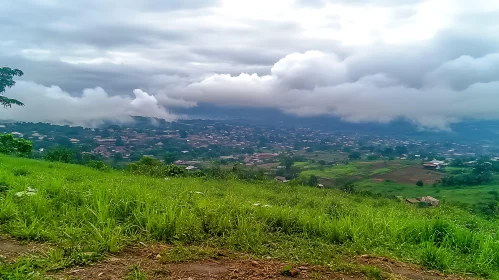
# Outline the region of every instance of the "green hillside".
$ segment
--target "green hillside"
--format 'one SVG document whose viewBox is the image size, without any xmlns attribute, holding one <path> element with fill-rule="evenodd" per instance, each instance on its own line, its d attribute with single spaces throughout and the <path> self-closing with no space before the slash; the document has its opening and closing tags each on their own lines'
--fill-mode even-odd
<svg viewBox="0 0 499 280">
<path fill-rule="evenodd" d="M 257 257 L 270 257 L 293 262 L 303 262 L 343 268 L 345 258 L 366 254 L 388 257 L 451 273 L 471 273 L 491 279 L 499 279 L 499 238 L 496 234 L 499 222 L 480 218 L 460 209 L 445 204 L 437 208 L 421 208 L 391 199 L 350 195 L 337 190 L 294 186 L 272 182 L 254 184 L 237 181 L 221 181 L 198 178 L 148 178 L 117 171 L 102 172 L 82 166 L 39 161 L 0 156 L 0 232 L 22 240 L 33 240 L 49 244 L 53 249 L 44 255 L 24 258 L 12 263 L 0 261 L 0 279 L 15 279 L 20 275 L 35 278 L 64 268 L 96 261 L 109 252 L 116 252 L 131 244 L 154 241 L 187 245 L 202 245 L 247 253 Z"/>
</svg>

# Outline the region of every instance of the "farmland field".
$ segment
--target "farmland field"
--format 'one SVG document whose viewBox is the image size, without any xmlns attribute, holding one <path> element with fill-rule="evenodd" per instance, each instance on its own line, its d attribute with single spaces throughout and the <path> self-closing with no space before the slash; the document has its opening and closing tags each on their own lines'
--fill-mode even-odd
<svg viewBox="0 0 499 280">
<path fill-rule="evenodd" d="M 45 251 L 5 261 L 0 260 L 0 279 L 18 279 L 30 274 L 32 279 L 40 279 L 45 275 L 66 275 L 74 266 L 84 267 L 109 258 L 111 253 L 116 258 L 130 250 L 148 256 L 152 254 L 165 262 L 203 257 L 239 254 L 270 264 L 296 264 L 319 265 L 328 271 L 347 273 L 360 273 L 363 278 L 381 279 L 390 273 L 372 265 L 373 261 L 365 261 L 366 255 L 385 257 L 451 273 L 474 273 L 490 279 L 499 279 L 499 238 L 495 233 L 499 225 L 497 220 L 486 220 L 445 203 L 437 208 L 420 208 L 392 199 L 347 194 L 338 190 L 279 184 L 275 182 L 248 183 L 232 180 L 216 180 L 201 178 L 151 178 L 115 171 L 103 172 L 80 166 L 23 159 L 0 156 L 0 180 L 3 186 L 0 196 L 0 232 L 18 241 L 33 242 Z M 140 276 L 140 268 L 127 261 L 128 271 Z M 150 250 L 140 244 L 157 244 L 164 251 Z"/>
<path fill-rule="evenodd" d="M 414 184 L 420 180 L 427 184 L 432 184 L 444 177 L 444 174 L 440 172 L 429 170 L 424 169 L 420 166 L 411 166 L 402 168 L 395 170 L 378 174 L 372 174 L 377 176 L 375 178 L 380 178 L 385 180 L 389 180 L 400 183 L 407 184 Z"/>
</svg>

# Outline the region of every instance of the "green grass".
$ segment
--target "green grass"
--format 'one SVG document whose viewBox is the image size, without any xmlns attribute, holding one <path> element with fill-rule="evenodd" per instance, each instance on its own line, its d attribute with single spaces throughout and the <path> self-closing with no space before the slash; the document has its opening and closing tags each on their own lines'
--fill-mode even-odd
<svg viewBox="0 0 499 280">
<path fill-rule="evenodd" d="M 364 180 L 360 182 L 356 182 L 355 187 L 356 191 L 368 191 L 375 194 L 379 194 L 386 197 L 397 196 L 401 196 L 405 198 L 411 198 L 423 196 L 431 196 L 459 206 L 469 210 L 474 209 L 476 205 L 485 203 L 493 200 L 494 196 L 491 192 L 495 191 L 499 191 L 499 185 L 492 184 L 488 185 L 473 186 L 453 187 L 438 186 L 436 187 L 427 184 L 422 187 L 419 187 L 414 184 L 404 184 L 393 182 L 373 182 L 370 180 Z"/>
<path fill-rule="evenodd" d="M 313 174 L 321 178 L 332 179 L 338 179 L 347 177 L 360 176 L 364 174 L 363 169 L 355 164 L 350 164 L 346 165 L 327 166 L 320 168 L 314 166 L 313 168 L 304 170 L 299 174 L 302 176 L 308 177 Z"/>
<path fill-rule="evenodd" d="M 388 173 L 396 169 L 402 168 L 419 163 L 412 161 L 405 161 L 395 160 L 392 161 L 352 162 L 348 164 L 340 164 L 332 166 L 328 165 L 321 167 L 318 163 L 302 162 L 297 162 L 293 165 L 302 169 L 301 176 L 308 177 L 313 174 L 321 178 L 336 180 L 337 179 L 346 179 L 354 177 L 363 178 Z M 379 164 L 386 167 L 378 168 Z"/>
<path fill-rule="evenodd" d="M 383 168 L 375 170 L 370 173 L 370 176 L 386 174 L 387 173 L 393 171 L 393 170 L 394 169 L 386 167 L 388 168 Z"/>
<path fill-rule="evenodd" d="M 109 252 L 117 252 L 127 245 L 142 241 L 154 241 L 213 248 L 246 253 L 263 258 L 268 256 L 290 262 L 330 265 L 341 263 L 344 258 L 365 254 L 391 257 L 450 272 L 479 274 L 489 279 L 499 279 L 499 238 L 496 234 L 499 222 L 480 218 L 458 208 L 444 204 L 437 208 L 418 208 L 393 199 L 356 196 L 334 190 L 300 187 L 272 182 L 253 184 L 236 181 L 220 181 L 197 178 L 159 179 L 137 176 L 118 171 L 102 172 L 81 166 L 37 161 L 0 156 L 0 179 L 8 188 L 0 194 L 0 231 L 22 240 L 32 240 L 49 243 L 53 249 L 41 256 L 28 256 L 12 264 L 0 263 L 0 279 L 27 279 L 19 276 L 33 273 L 31 278 L 40 279 L 44 273 L 76 265 L 85 265 L 96 261 Z M 18 197 L 14 194 L 29 188 L 37 189 L 36 195 Z M 191 259 L 198 253 L 190 251 L 174 253 L 180 259 Z M 138 267 L 130 269 L 130 277 L 139 280 L 142 274 Z M 356 172 L 353 166 L 347 166 L 340 171 L 347 174 Z M 374 276 L 380 273 L 375 269 L 367 269 Z M 29 170 L 26 175 L 15 171 L 20 169 Z"/>
</svg>

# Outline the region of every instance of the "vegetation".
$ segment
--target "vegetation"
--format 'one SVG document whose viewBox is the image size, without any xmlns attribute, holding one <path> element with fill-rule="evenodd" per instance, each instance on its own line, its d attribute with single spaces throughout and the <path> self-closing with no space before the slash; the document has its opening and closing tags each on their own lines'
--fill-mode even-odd
<svg viewBox="0 0 499 280">
<path fill-rule="evenodd" d="M 12 134 L 2 134 L 0 137 L 0 153 L 14 155 L 18 156 L 27 157 L 31 156 L 32 150 L 32 142 L 22 139 L 14 138 Z"/>
<path fill-rule="evenodd" d="M 455 175 L 451 175 L 446 177 L 441 180 L 441 184 L 444 186 L 467 186 L 480 185 L 488 183 L 492 180 L 492 176 L 493 166 L 490 162 L 488 162 L 483 159 L 477 161 L 470 172 L 465 172 L 461 174 Z"/>
<path fill-rule="evenodd" d="M 363 254 L 372 254 L 397 258 L 447 272 L 474 273 L 490 279 L 498 279 L 499 255 L 499 238 L 495 234 L 499 221 L 480 218 L 460 209 L 444 204 L 437 208 L 420 208 L 392 199 L 353 195 L 337 190 L 295 186 L 268 181 L 255 184 L 234 180 L 216 180 L 204 178 L 155 178 L 118 171 L 103 172 L 82 166 L 0 156 L 0 179 L 9 188 L 0 193 L 0 230 L 22 240 L 33 240 L 52 243 L 54 249 L 43 255 L 21 259 L 12 264 L 0 263 L 0 279 L 14 278 L 21 273 L 44 273 L 75 265 L 92 263 L 108 252 L 116 252 L 128 244 L 140 241 L 154 241 L 204 245 L 249 253 L 257 257 L 271 256 L 279 259 L 328 265 L 342 262 L 341 258 Z M 17 197 L 15 193 L 25 191 L 28 185 L 38 191 L 34 195 Z M 133 267 L 129 273 L 134 277 L 139 277 L 140 271 Z M 19 176 L 18 169 L 29 170 L 27 174 Z"/>
<path fill-rule="evenodd" d="M 158 160 L 150 157 L 143 157 L 139 162 L 128 164 L 127 169 L 132 173 L 138 175 L 144 175 L 152 177 L 157 177 L 164 178 L 181 176 L 185 174 L 185 169 L 175 165 L 170 164 L 166 165 L 162 163 Z"/>
<path fill-rule="evenodd" d="M 24 106 L 24 104 L 18 100 L 6 97 L 4 94 L 7 88 L 10 88 L 12 87 L 17 83 L 12 79 L 17 76 L 18 77 L 22 76 L 24 74 L 21 70 L 17 69 L 12 69 L 8 67 L 0 67 L 0 104 L 5 107 L 5 108 L 10 107 L 13 105 Z"/>
</svg>

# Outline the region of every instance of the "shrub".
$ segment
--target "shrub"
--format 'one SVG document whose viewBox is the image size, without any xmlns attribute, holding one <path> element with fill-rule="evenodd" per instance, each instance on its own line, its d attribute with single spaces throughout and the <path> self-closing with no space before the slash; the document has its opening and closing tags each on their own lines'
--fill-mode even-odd
<svg viewBox="0 0 499 280">
<path fill-rule="evenodd" d="M 94 160 L 92 160 L 86 165 L 94 169 L 102 171 L 107 171 L 111 169 L 112 168 L 104 163 L 105 162 Z"/>
<path fill-rule="evenodd" d="M 417 181 L 416 185 L 420 187 L 421 187 L 425 184 L 424 183 L 422 180 L 418 180 L 420 181 Z"/>
<path fill-rule="evenodd" d="M 20 168 L 13 170 L 13 174 L 16 176 L 26 176 L 31 173 L 30 172 L 30 171 L 26 169 Z"/>
<path fill-rule="evenodd" d="M 170 164 L 166 165 L 162 163 L 158 160 L 154 158 L 150 157 L 143 157 L 140 161 L 133 163 L 127 165 L 127 170 L 133 173 L 133 174 L 149 176 L 154 177 L 177 177 L 185 175 L 186 171 L 181 167 L 174 165 Z"/>
<path fill-rule="evenodd" d="M 68 163 L 72 162 L 74 158 L 73 151 L 70 149 L 61 147 L 57 147 L 57 148 L 50 149 L 46 154 L 44 158 L 49 161 L 56 162 L 61 162 Z"/>
<path fill-rule="evenodd" d="M 431 242 L 427 242 L 425 247 L 421 251 L 421 255 L 422 265 L 428 268 L 432 269 L 436 269 L 444 271 L 444 270 L 448 269 L 449 265 L 449 256 L 445 249 L 434 246 Z"/>
<path fill-rule="evenodd" d="M 14 138 L 13 134 L 2 134 L 0 137 L 0 153 L 15 155 L 25 157 L 29 157 L 32 152 L 32 142 L 24 139 L 20 139 Z"/>
</svg>

